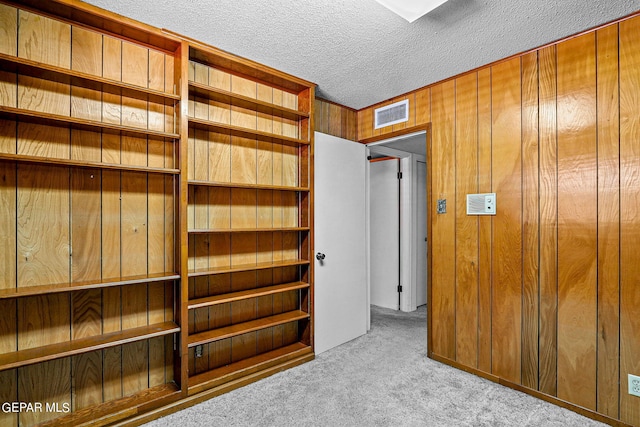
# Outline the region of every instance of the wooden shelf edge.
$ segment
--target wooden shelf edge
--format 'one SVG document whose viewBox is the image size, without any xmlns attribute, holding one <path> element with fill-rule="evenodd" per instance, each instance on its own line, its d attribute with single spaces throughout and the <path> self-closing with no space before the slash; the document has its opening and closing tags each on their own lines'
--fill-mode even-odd
<svg viewBox="0 0 640 427">
<path fill-rule="evenodd" d="M 195 346 L 225 339 L 244 334 L 284 324 L 309 318 L 309 314 L 300 310 L 296 310 L 257 319 L 207 331 L 193 334 L 188 337 L 188 347 L 195 347 Z"/>
<path fill-rule="evenodd" d="M 170 133 L 109 123 L 73 117 L 47 113 L 4 106 L 0 106 L 0 114 L 19 117 L 34 120 L 39 120 L 48 122 L 54 125 L 58 125 L 62 124 L 108 130 L 161 138 L 176 139 L 180 138 L 180 134 Z"/>
<path fill-rule="evenodd" d="M 233 233 L 252 233 L 275 232 L 289 232 L 308 231 L 311 229 L 308 227 L 285 227 L 281 228 L 259 228 L 251 229 L 253 228 L 231 229 L 196 229 L 188 230 L 188 234 L 210 234 Z"/>
<path fill-rule="evenodd" d="M 263 287 L 254 289 L 235 292 L 219 295 L 200 298 L 189 301 L 188 309 L 194 309 L 221 304 L 258 297 L 282 293 L 294 290 L 303 289 L 310 287 L 309 283 L 301 282 L 292 282 L 283 284 Z"/>
<path fill-rule="evenodd" d="M 281 141 L 286 144 L 301 145 L 309 145 L 310 142 L 301 139 L 274 134 L 257 130 L 250 129 L 228 124 L 202 119 L 195 118 L 190 116 L 188 120 L 189 125 L 193 125 L 203 127 L 210 129 L 218 129 L 237 134 L 247 135 L 253 138 L 266 138 L 270 140 Z"/>
<path fill-rule="evenodd" d="M 189 382 L 188 393 L 190 396 L 206 390 L 254 373 L 258 372 L 294 359 L 313 354 L 312 347 L 299 342 L 286 346 L 246 359 L 190 377 Z"/>
<path fill-rule="evenodd" d="M 222 274 L 238 272 L 276 268 L 301 265 L 306 265 L 311 262 L 307 260 L 297 259 L 298 260 L 293 260 L 271 263 L 246 264 L 230 267 L 224 267 L 212 269 L 199 270 L 195 270 L 188 272 L 188 277 L 196 277 L 200 276 Z"/>
<path fill-rule="evenodd" d="M 234 188 L 248 189 L 267 190 L 287 191 L 302 192 L 308 192 L 310 191 L 309 187 L 296 187 L 255 184 L 228 183 L 220 182 L 207 181 L 195 180 L 189 180 L 187 185 L 198 186 L 209 186 L 213 187 Z"/>
<path fill-rule="evenodd" d="M 29 156 L 6 153 L 0 153 L 0 160 L 11 161 L 15 161 L 24 163 L 43 164 L 58 166 L 64 166 L 86 168 L 115 170 L 154 173 L 176 175 L 180 174 L 180 169 L 170 169 L 130 165 L 115 164 L 87 161 L 79 161 L 67 159 L 38 157 L 36 156 Z"/>
<path fill-rule="evenodd" d="M 281 106 L 224 90 L 193 81 L 189 81 L 189 85 L 190 93 L 207 97 L 213 96 L 231 105 L 237 106 L 241 106 L 249 105 L 254 106 L 256 110 L 273 114 L 275 112 L 281 113 L 286 118 L 292 118 L 297 120 L 309 117 L 309 113 Z"/>
<path fill-rule="evenodd" d="M 122 277 L 118 279 L 107 279 L 100 281 L 90 281 L 72 284 L 73 283 L 67 283 L 55 285 L 38 286 L 6 289 L 0 290 L 0 299 L 4 299 L 47 294 L 99 288 L 123 286 L 144 283 L 150 283 L 175 280 L 180 279 L 180 275 L 173 273 L 163 273 L 155 275 Z"/>
<path fill-rule="evenodd" d="M 53 420 L 38 425 L 41 426 L 71 426 L 75 427 L 88 425 L 95 426 L 100 426 L 107 425 L 139 414 L 140 413 L 178 401 L 182 396 L 180 389 L 175 383 L 169 383 L 146 389 L 132 395 L 88 407 Z"/>
<path fill-rule="evenodd" d="M 0 371 L 75 355 L 112 347 L 128 343 L 170 334 L 175 333 L 180 331 L 180 327 L 174 322 L 164 322 L 164 323 L 145 326 L 111 333 L 33 348 L 0 355 Z"/>
<path fill-rule="evenodd" d="M 152 89 L 142 87 L 115 80 L 93 75 L 87 73 L 46 64 L 15 56 L 0 53 L 0 61 L 8 62 L 20 66 L 28 67 L 37 70 L 45 71 L 72 78 L 76 78 L 97 84 L 106 85 L 116 88 L 139 92 L 139 93 L 176 101 L 180 101 L 180 96 L 176 94 L 172 94 Z"/>
</svg>

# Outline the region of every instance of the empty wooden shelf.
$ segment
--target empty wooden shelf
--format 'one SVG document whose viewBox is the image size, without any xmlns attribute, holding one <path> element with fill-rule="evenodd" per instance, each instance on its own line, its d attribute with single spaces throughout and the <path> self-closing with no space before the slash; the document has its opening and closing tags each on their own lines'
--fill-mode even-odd
<svg viewBox="0 0 640 427">
<path fill-rule="evenodd" d="M 309 318 L 309 313 L 297 310 L 296 311 L 288 312 L 229 326 L 190 335 L 187 346 L 192 347 L 210 342 L 217 341 L 248 333 L 283 324 Z"/>
<path fill-rule="evenodd" d="M 254 138 L 270 141 L 282 142 L 283 144 L 294 145 L 308 145 L 309 141 L 293 137 L 285 136 L 263 131 L 246 128 L 229 124 L 196 118 L 194 117 L 189 117 L 189 124 L 194 127 L 202 128 L 206 130 L 216 130 L 229 133 L 229 134 L 243 137 Z"/>
<path fill-rule="evenodd" d="M 162 324 L 152 325 L 89 337 L 45 346 L 22 350 L 16 352 L 0 354 L 0 371 L 69 356 L 107 348 L 128 343 L 170 334 L 179 332 L 180 328 L 174 322 L 166 322 Z"/>
<path fill-rule="evenodd" d="M 307 187 L 284 186 L 280 185 L 257 184 L 243 183 L 220 182 L 196 180 L 189 180 L 188 184 L 192 186 L 204 186 L 226 188 L 236 188 L 249 189 L 268 190 L 285 191 L 302 192 L 308 192 L 311 190 Z"/>
<path fill-rule="evenodd" d="M 219 267 L 193 270 L 189 272 L 189 277 L 193 277 L 241 272 L 248 271 L 269 269 L 276 268 L 306 265 L 310 263 L 308 260 L 297 259 L 293 260 L 287 260 L 283 261 L 249 264 L 243 264 L 226 267 Z"/>
<path fill-rule="evenodd" d="M 190 300 L 188 308 L 191 309 L 195 309 L 215 305 L 228 303 L 241 300 L 260 297 L 300 289 L 304 289 L 309 287 L 309 283 L 299 282 L 294 282 L 270 286 L 268 286 L 247 290 L 234 292 Z"/>
</svg>

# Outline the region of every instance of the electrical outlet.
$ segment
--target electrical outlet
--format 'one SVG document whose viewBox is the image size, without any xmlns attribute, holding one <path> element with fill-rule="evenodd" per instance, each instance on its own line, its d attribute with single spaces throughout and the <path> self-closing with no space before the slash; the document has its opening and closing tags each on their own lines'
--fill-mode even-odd
<svg viewBox="0 0 640 427">
<path fill-rule="evenodd" d="M 197 345 L 194 352 L 195 354 L 195 358 L 201 358 L 203 355 L 203 345 Z"/>
<path fill-rule="evenodd" d="M 640 397 L 640 376 L 629 374 L 628 377 L 628 393 L 635 396 Z"/>
</svg>

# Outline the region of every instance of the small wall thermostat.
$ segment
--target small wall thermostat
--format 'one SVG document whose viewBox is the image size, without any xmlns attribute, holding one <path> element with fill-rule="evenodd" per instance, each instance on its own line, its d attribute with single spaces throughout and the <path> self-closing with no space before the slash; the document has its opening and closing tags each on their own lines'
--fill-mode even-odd
<svg viewBox="0 0 640 427">
<path fill-rule="evenodd" d="M 482 193 L 480 194 L 467 194 L 467 215 L 496 215 L 496 193 Z"/>
</svg>

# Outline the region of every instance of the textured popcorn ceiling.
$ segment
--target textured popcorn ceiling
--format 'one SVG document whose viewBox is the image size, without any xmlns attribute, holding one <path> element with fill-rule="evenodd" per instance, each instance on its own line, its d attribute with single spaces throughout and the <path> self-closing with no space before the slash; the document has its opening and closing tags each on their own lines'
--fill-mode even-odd
<svg viewBox="0 0 640 427">
<path fill-rule="evenodd" d="M 373 0 L 87 0 L 92 4 L 158 27 L 166 28 L 236 54 L 273 67 L 318 84 L 317 96 L 357 109 L 362 108 L 483 65 L 610 21 L 640 9 L 640 2 L 632 0 L 451 0 L 411 24 L 388 10 Z"/>
</svg>

